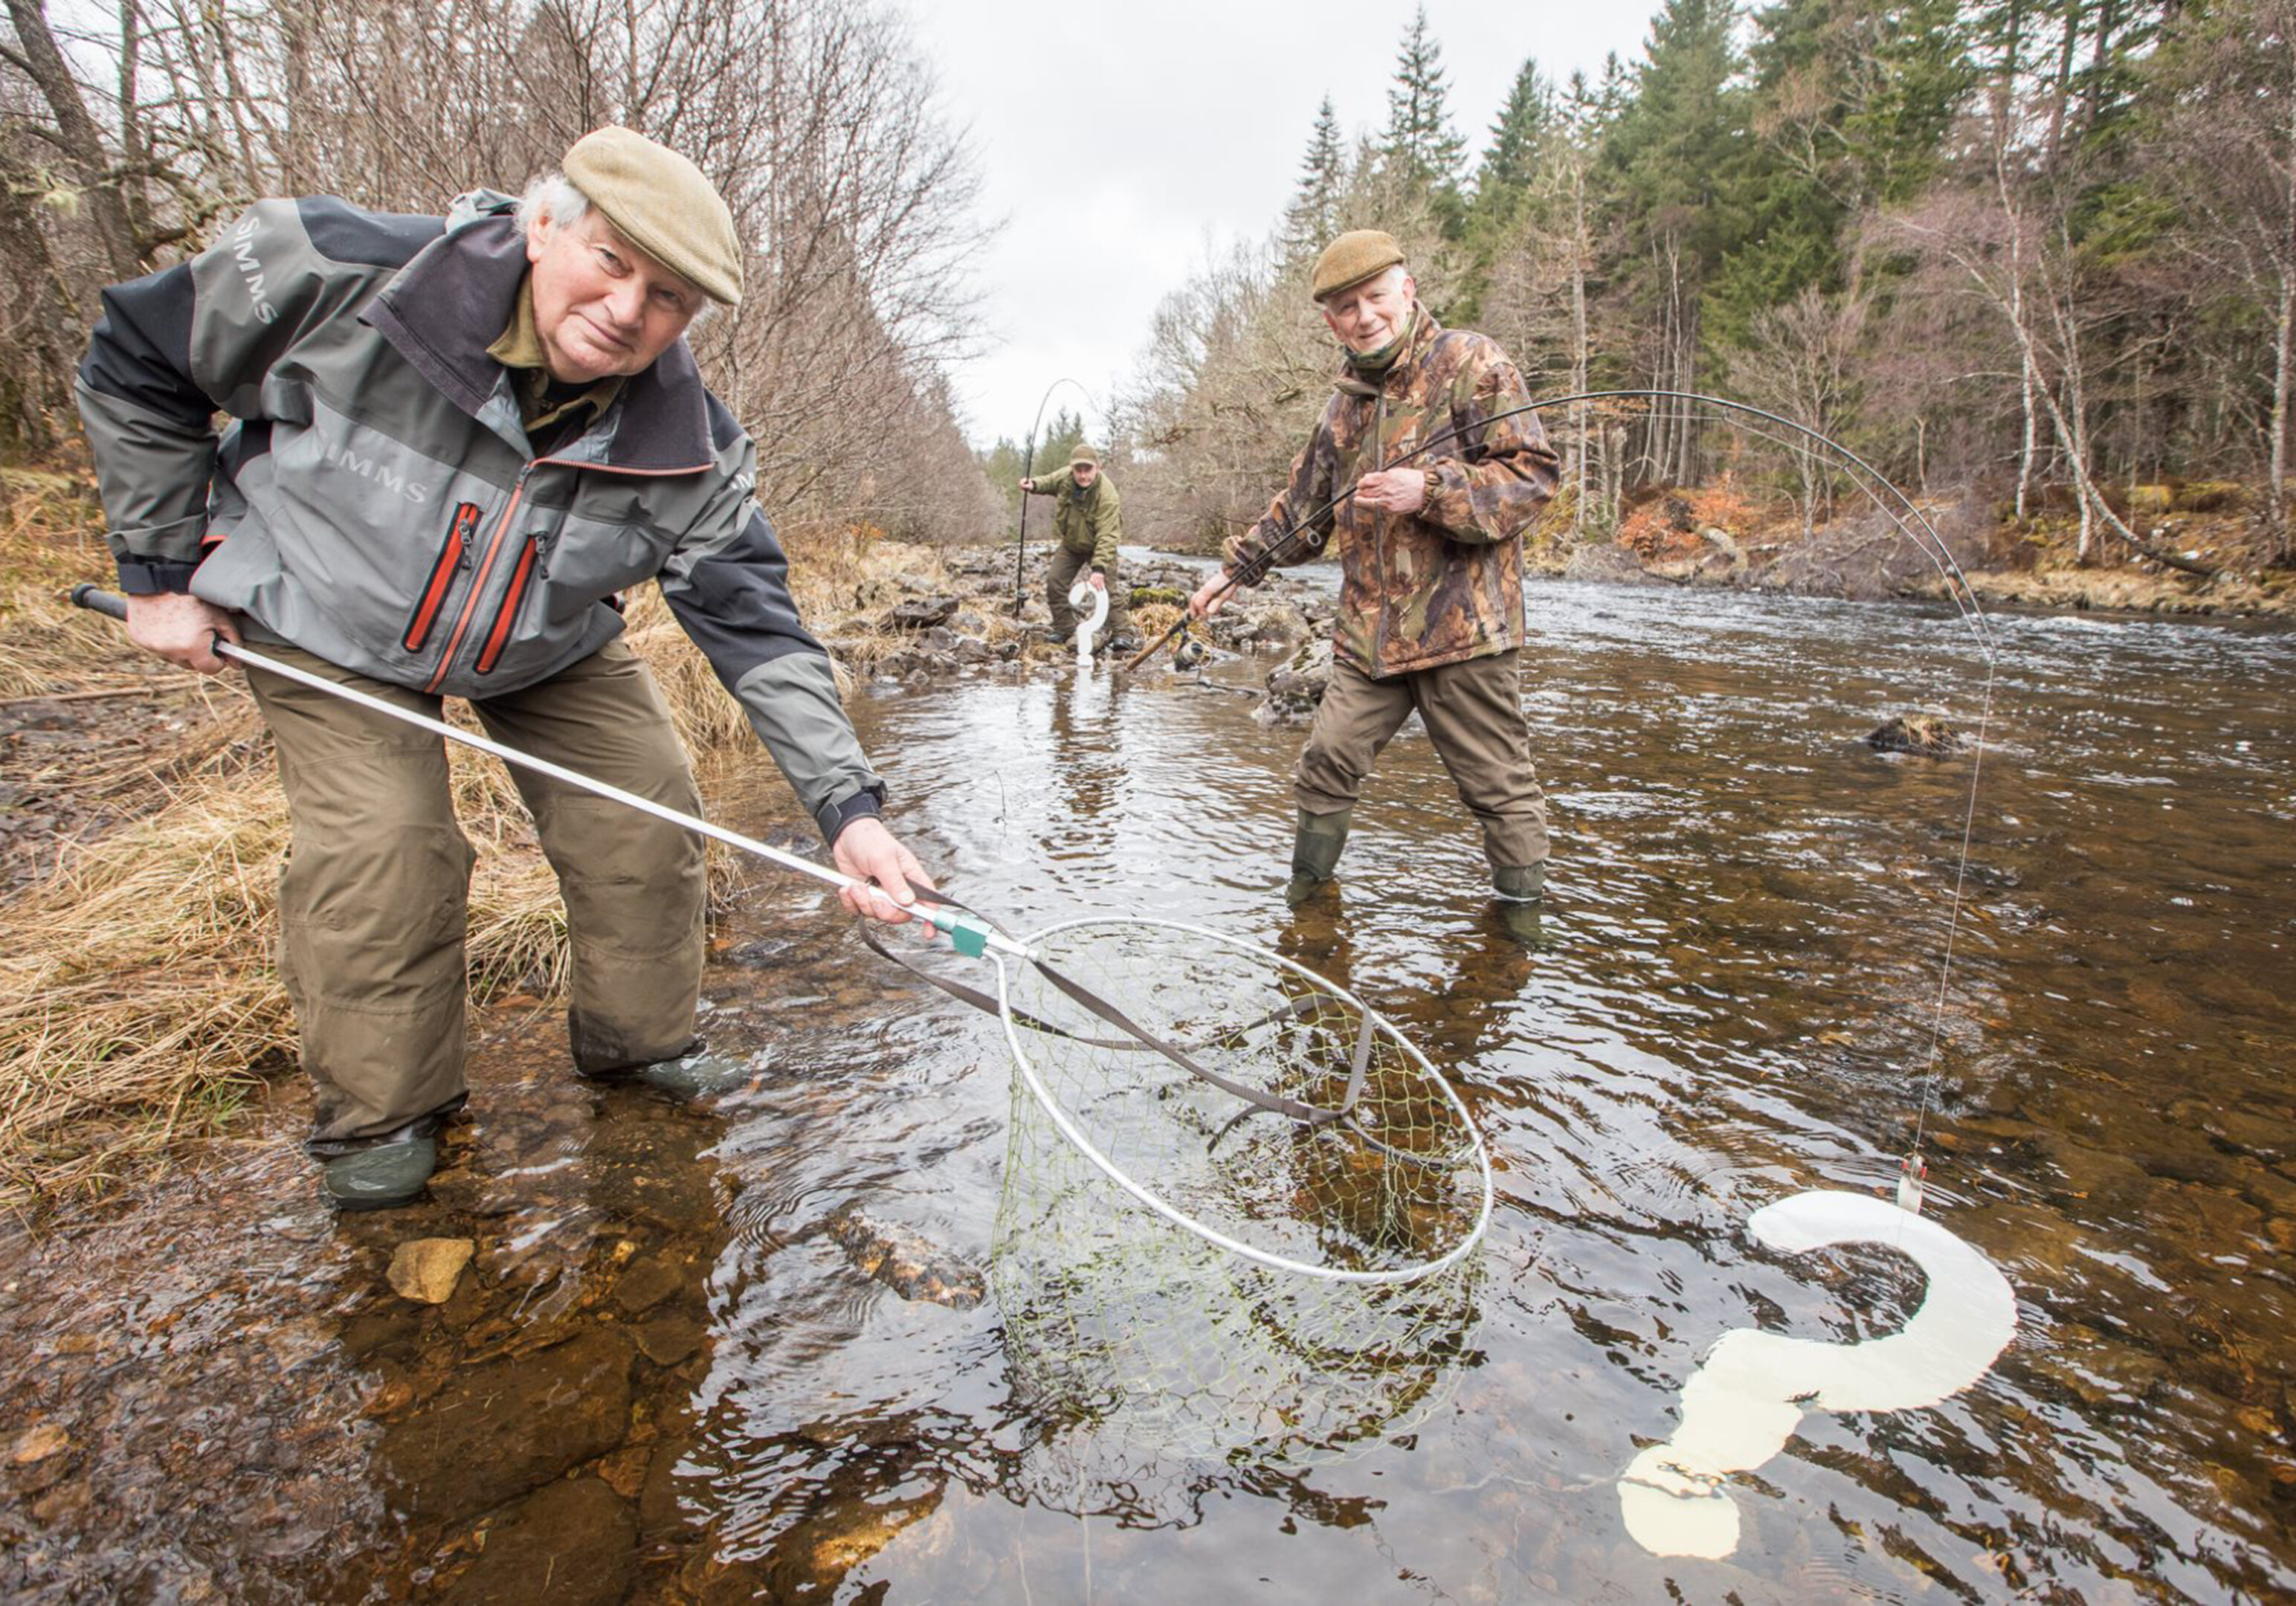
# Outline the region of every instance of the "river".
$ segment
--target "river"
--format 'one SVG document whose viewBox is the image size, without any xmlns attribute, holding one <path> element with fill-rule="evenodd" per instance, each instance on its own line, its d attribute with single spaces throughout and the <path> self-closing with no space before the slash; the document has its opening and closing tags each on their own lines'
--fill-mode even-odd
<svg viewBox="0 0 2296 1606">
<path fill-rule="evenodd" d="M 761 864 L 743 872 L 705 982 L 713 1044 L 756 1056 L 751 1083 L 706 1107 L 570 1088 L 550 1012 L 497 1011 L 474 1068 L 474 1110 L 427 1206 L 336 1224 L 313 1202 L 291 1109 L 272 1110 L 122 1212 L 0 1248 L 17 1518 L 0 1519 L 0 1584 L 28 1598 L 1030 1601 L 2269 1600 L 2296 1594 L 2296 636 L 2278 629 L 2087 616 L 1989 618 L 1990 650 L 1951 612 L 1715 592 L 1554 585 L 1533 589 L 1525 692 L 1555 828 L 1547 907 L 1530 941 L 1489 899 L 1474 833 L 1415 724 L 1382 758 L 1332 893 L 1292 914 L 1280 900 L 1299 729 L 1255 722 L 1249 660 L 1217 661 L 1200 677 L 983 674 L 854 699 L 905 833 L 950 888 L 1018 931 L 1088 912 L 1138 913 L 1217 928 L 1270 946 L 1382 1009 L 1461 1089 L 1494 1156 L 1498 1200 L 1464 1331 L 1435 1354 L 1397 1356 L 1392 1418 L 1271 1442 L 1238 1428 L 1263 1401 L 1219 1399 L 1185 1446 L 1106 1434 L 1049 1397 L 998 1310 L 909 1299 L 861 1274 L 832 1230 L 849 1207 L 978 1268 L 990 1260 L 1013 1095 L 996 1025 L 873 958 L 814 887 Z M 1679 1424 L 1684 1385 L 1723 1334 L 1751 1328 L 1842 1345 L 1897 1332 L 1923 1300 L 1921 1274 L 1882 1248 L 1784 1255 L 1748 1236 L 1754 1210 L 1803 1190 L 1888 1191 L 1923 1107 L 1929 1216 L 1991 1260 L 2016 1293 L 2015 1339 L 1981 1379 L 1925 1409 L 1805 1414 L 1783 1451 L 1728 1483 L 1742 1531 L 1725 1558 L 1653 1555 L 1621 1520 L 1620 1473 Z M 400 1240 L 470 1237 L 478 1261 L 444 1306 L 402 1301 L 382 1275 Z M 1889 715 L 1932 708 L 1973 735 L 1992 687 L 1981 758 L 1876 753 L 1862 739 Z M 756 826 L 778 782 L 720 805 Z M 1313 1348 L 1285 1385 L 1314 1399 Z"/>
</svg>

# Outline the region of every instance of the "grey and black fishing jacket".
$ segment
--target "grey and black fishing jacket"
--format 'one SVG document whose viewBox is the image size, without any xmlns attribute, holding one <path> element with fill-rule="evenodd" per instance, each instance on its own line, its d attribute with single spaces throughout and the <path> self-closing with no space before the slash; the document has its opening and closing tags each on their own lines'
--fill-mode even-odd
<svg viewBox="0 0 2296 1606">
<path fill-rule="evenodd" d="M 596 651 L 623 627 L 614 594 L 651 578 L 735 699 L 826 837 L 877 807 L 883 793 L 840 703 L 827 653 L 801 624 L 787 585 L 787 560 L 755 498 L 754 443 L 703 384 L 683 340 L 635 377 L 586 432 L 539 455 L 527 437 L 509 373 L 487 352 L 508 325 L 529 262 L 509 197 L 481 190 L 456 200 L 447 218 L 372 213 L 332 198 L 263 201 L 191 261 L 109 290 L 77 386 L 125 592 L 187 592 L 247 618 L 250 640 L 283 639 L 349 670 L 394 684 L 476 700 L 531 684 Z"/>
</svg>

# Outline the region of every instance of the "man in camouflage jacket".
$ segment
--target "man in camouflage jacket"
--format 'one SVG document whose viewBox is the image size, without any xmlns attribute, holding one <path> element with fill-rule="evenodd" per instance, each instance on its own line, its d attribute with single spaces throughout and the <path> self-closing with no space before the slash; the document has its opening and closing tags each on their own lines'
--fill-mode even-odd
<svg viewBox="0 0 2296 1606">
<path fill-rule="evenodd" d="M 689 815 L 701 806 L 660 690 L 620 637 L 619 592 L 651 579 L 738 701 L 848 873 L 884 890 L 844 895 L 854 911 L 897 920 L 922 870 L 878 820 L 882 788 L 840 707 L 828 656 L 798 618 L 779 542 L 755 501 L 754 445 L 701 380 L 684 333 L 705 304 L 739 299 L 742 252 L 730 209 L 691 161 L 625 128 L 589 134 L 520 201 L 485 191 L 460 198 L 445 218 L 369 213 L 329 198 L 263 201 L 196 258 L 108 291 L 78 386 L 135 641 L 187 668 L 220 672 L 214 640 L 242 641 L 322 678 L 435 718 L 442 696 L 463 696 L 492 736 Z M 417 1197 L 435 1166 L 435 1132 L 466 1099 L 464 931 L 472 851 L 455 820 L 442 742 L 332 695 L 258 670 L 249 680 L 275 738 L 294 834 L 280 897 L 283 969 L 316 1098 L 310 1151 L 324 1163 L 322 1195 L 340 1209 L 382 1209 Z M 701 843 L 690 832 L 521 770 L 513 772 L 565 897 L 571 954 L 570 1030 L 578 1072 L 692 1078 L 705 885 Z"/>
<path fill-rule="evenodd" d="M 1132 638 L 1126 594 L 1118 583 L 1119 546 L 1122 537 L 1121 499 L 1090 446 L 1077 445 L 1065 472 L 1024 479 L 1019 484 L 1025 494 L 1051 496 L 1055 499 L 1055 545 L 1048 566 L 1046 593 L 1054 639 L 1066 640 L 1077 626 L 1078 615 L 1068 599 L 1079 574 L 1088 567 L 1090 586 L 1107 594 L 1109 603 L 1103 643 L 1115 651 L 1130 651 L 1139 644 Z"/>
<path fill-rule="evenodd" d="M 1361 786 L 1377 754 L 1415 708 L 1481 834 L 1501 898 L 1525 905 L 1541 897 L 1548 848 L 1546 811 L 1520 700 L 1520 651 L 1524 637 L 1521 537 L 1556 488 L 1558 460 L 1534 414 L 1496 417 L 1529 401 L 1517 370 L 1496 343 L 1474 331 L 1442 329 L 1419 303 L 1400 249 L 1383 232 L 1354 230 L 1337 238 L 1317 261 L 1311 290 L 1345 353 L 1341 374 L 1317 428 L 1263 519 L 1230 545 L 1225 567 L 1191 599 L 1197 615 L 1216 610 L 1235 584 L 1257 585 L 1269 567 L 1310 561 L 1335 544 L 1342 574 L 1331 680 L 1298 763 L 1293 792 L 1300 812 L 1287 897 L 1300 903 L 1333 874 Z"/>
</svg>

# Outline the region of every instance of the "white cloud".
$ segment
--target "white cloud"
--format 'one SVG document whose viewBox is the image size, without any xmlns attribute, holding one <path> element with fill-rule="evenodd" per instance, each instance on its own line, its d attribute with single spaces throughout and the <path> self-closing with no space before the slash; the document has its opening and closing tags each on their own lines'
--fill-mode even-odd
<svg viewBox="0 0 2296 1606">
<path fill-rule="evenodd" d="M 1215 252 L 1273 228 L 1292 193 L 1321 99 L 1328 93 L 1349 137 L 1382 126 L 1397 53 L 1413 6 L 1392 0 L 1326 0 L 1312 5 L 1245 0 L 1170 0 L 1152 7 L 1056 5 L 1033 0 L 928 0 L 913 12 L 918 46 L 938 81 L 944 114 L 969 131 L 982 169 L 981 221 L 1005 220 L 978 264 L 988 332 L 982 354 L 954 374 L 962 424 L 977 445 L 1024 433 L 1051 382 L 1070 376 L 1103 400 L 1132 367 L 1158 302 Z M 1577 69 L 1595 78 L 1608 52 L 1631 61 L 1645 38 L 1651 7 L 1428 0 L 1429 31 L 1440 46 L 1454 125 L 1477 157 L 1524 59 L 1558 83 Z"/>
</svg>

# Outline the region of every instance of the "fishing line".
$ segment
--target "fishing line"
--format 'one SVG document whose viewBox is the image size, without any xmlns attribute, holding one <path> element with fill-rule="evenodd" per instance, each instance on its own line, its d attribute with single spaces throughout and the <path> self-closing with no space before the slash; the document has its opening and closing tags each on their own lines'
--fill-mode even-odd
<svg viewBox="0 0 2296 1606">
<path fill-rule="evenodd" d="M 1951 549 L 1917 504 L 1871 463 L 1833 437 L 1770 409 L 1702 393 L 1666 389 L 1611 389 L 1542 398 L 1445 430 L 1380 465 L 1382 472 L 1405 465 L 1439 446 L 1510 418 L 1557 407 L 1602 402 L 1676 402 L 1756 419 L 1788 433 L 1782 437 L 1734 417 L 1730 426 L 1775 444 L 1799 450 L 1803 441 L 1823 448 L 1853 471 L 1849 480 L 1936 569 L 1943 584 L 1946 599 L 1969 630 L 1983 659 L 1984 669 L 1971 773 L 1924 1069 L 1922 1074 L 1909 1148 L 1900 1165 L 1898 1201 L 1910 1211 L 1919 1211 L 1926 1166 L 1921 1152 L 1939 1078 L 1945 1012 L 1956 953 L 1984 752 L 1989 728 L 1997 666 L 1992 631 L 1971 583 Z M 1263 578 L 1302 534 L 1311 534 L 1357 492 L 1357 480 L 1265 544 L 1259 552 L 1226 575 L 1213 598 Z M 1184 609 L 1180 620 L 1125 664 L 1127 671 L 1137 667 L 1186 630 L 1192 614 Z M 1653 411 L 1644 416 L 1695 420 L 1695 413 L 1660 414 Z"/>
</svg>

